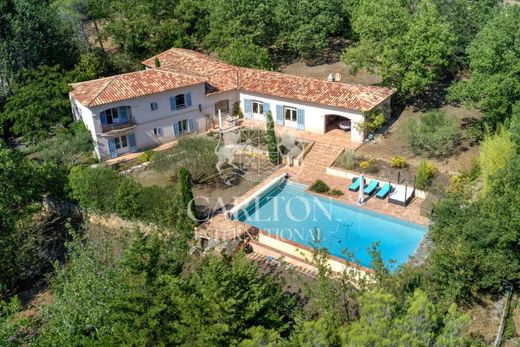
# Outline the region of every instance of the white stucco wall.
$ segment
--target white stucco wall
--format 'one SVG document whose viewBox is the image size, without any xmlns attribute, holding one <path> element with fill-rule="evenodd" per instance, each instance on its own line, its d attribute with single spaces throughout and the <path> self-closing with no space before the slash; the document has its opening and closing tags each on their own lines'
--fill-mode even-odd
<svg viewBox="0 0 520 347">
<path fill-rule="evenodd" d="M 109 108 L 121 106 L 130 106 L 129 116 L 133 117 L 136 124 L 135 128 L 122 132 L 121 135 L 135 133 L 137 150 L 143 150 L 173 141 L 175 137 L 173 124 L 181 120 L 194 119 L 194 132 L 206 131 L 210 125 L 209 116 L 214 116 L 214 103 L 228 98 L 231 110 L 233 104 L 237 99 L 237 91 L 233 91 L 206 96 L 204 83 L 190 87 L 178 89 L 162 93 L 155 94 L 89 108 L 79 103 L 71 96 L 71 103 L 75 119 L 83 121 L 92 134 L 97 154 L 102 161 L 110 158 L 108 143 L 109 137 L 102 133 L 100 113 Z M 174 111 L 170 108 L 170 96 L 187 93 L 191 91 L 192 106 Z M 154 135 L 153 128 L 162 128 L 162 135 L 158 136 Z M 117 150 L 118 156 L 129 151 L 129 147 Z M 151 102 L 157 102 L 158 110 L 151 111 Z"/>
<path fill-rule="evenodd" d="M 321 134 L 325 134 L 325 115 L 338 115 L 350 119 L 352 124 L 351 136 L 353 141 L 357 141 L 359 142 L 363 140 L 362 134 L 357 131 L 356 127 L 359 122 L 363 121 L 364 116 L 361 112 L 329 106 L 307 103 L 299 101 L 273 97 L 249 92 L 240 91 L 240 102 L 242 110 L 244 110 L 244 99 L 256 100 L 269 103 L 271 111 L 276 123 L 276 105 L 281 105 L 305 110 L 305 131 Z"/>
</svg>

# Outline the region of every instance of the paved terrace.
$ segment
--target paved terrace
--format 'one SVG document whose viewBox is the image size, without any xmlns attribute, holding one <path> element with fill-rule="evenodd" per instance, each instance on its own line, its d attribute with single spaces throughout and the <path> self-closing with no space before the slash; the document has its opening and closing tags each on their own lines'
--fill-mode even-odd
<svg viewBox="0 0 520 347">
<path fill-rule="evenodd" d="M 282 134 L 286 134 L 312 142 L 318 142 L 324 144 L 355 150 L 361 146 L 361 143 L 353 142 L 350 133 L 340 129 L 334 129 L 324 134 L 318 134 L 307 132 L 293 128 L 284 127 L 275 125 L 275 131 L 278 135 Z M 266 124 L 265 122 L 249 119 L 242 119 L 240 125 L 245 127 L 266 129 Z"/>
<path fill-rule="evenodd" d="M 310 185 L 317 179 L 321 179 L 327 183 L 331 189 L 340 189 L 345 195 L 333 199 L 352 205 L 357 206 L 358 192 L 352 192 L 348 191 L 348 187 L 352 182 L 349 180 L 325 174 L 325 166 L 314 165 L 305 165 L 305 158 L 303 166 L 297 167 L 284 166 L 249 191 L 240 198 L 236 200 L 235 205 L 252 195 L 273 179 L 286 171 L 289 175 L 289 179 L 295 182 Z M 387 199 L 381 200 L 373 196 L 366 199 L 366 204 L 362 208 L 426 226 L 428 223 L 428 219 L 420 215 L 420 206 L 423 200 L 415 197 L 407 207 L 389 203 Z M 246 231 L 249 231 L 249 227 L 243 222 L 227 220 L 223 214 L 219 214 L 199 227 L 197 234 L 201 236 L 216 238 L 223 240 L 230 240 L 237 237 Z"/>
</svg>

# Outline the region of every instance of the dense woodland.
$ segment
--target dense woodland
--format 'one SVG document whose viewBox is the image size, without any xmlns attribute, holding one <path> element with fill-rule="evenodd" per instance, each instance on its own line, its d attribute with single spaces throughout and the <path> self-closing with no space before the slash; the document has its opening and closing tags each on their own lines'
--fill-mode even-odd
<svg viewBox="0 0 520 347">
<path fill-rule="evenodd" d="M 508 287 L 518 288 L 520 273 L 520 8 L 495 0 L 43 0 L 0 0 L 0 273 L 0 346 L 156 345 L 329 346 L 454 346 L 483 344 L 479 336 L 465 334 L 470 317 L 462 312 L 485 296 L 497 297 Z M 92 169 L 90 135 L 81 124 L 72 124 L 67 84 L 141 68 L 138 62 L 173 46 L 199 50 L 236 65 L 272 69 L 302 58 L 311 65 L 321 62 L 338 40 L 346 45 L 341 58 L 355 72 L 363 68 L 380 74 L 384 86 L 396 88 L 395 108 L 410 105 L 429 110 L 434 99 L 478 108 L 484 116 L 470 130 L 481 149 L 479 162 L 453 177 L 432 212 L 429 236 L 432 242 L 430 257 L 420 266 L 405 265 L 391 271 L 381 263 L 376 244 L 372 250 L 377 282 L 356 288 L 349 282 L 349 273 L 334 279 L 323 260 L 327 252 L 317 244 L 314 260 L 319 276 L 307 281 L 300 296 L 285 292 L 281 281 L 258 273 L 255 265 L 242 254 L 231 258 L 210 255 L 202 257 L 190 248 L 194 222 L 186 216 L 193 172 L 182 167 L 174 184 L 167 188 L 144 187 L 130 178 L 121 179 L 117 171 L 102 166 Z M 146 235 L 137 228 L 117 236 L 92 234 L 73 213 L 60 215 L 43 208 L 45 201 L 66 202 L 83 210 L 116 214 L 127 219 L 155 223 L 162 232 Z M 43 289 L 53 297 L 29 313 L 22 292 Z"/>
</svg>

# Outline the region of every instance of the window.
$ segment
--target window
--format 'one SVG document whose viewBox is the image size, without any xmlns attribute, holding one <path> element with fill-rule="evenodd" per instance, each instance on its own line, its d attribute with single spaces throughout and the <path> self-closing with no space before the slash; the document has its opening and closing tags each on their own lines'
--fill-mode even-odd
<svg viewBox="0 0 520 347">
<path fill-rule="evenodd" d="M 263 106 L 263 102 L 253 100 L 252 102 L 252 106 L 253 112 L 254 114 L 258 114 L 262 115 L 264 113 Z"/>
<path fill-rule="evenodd" d="M 126 135 L 122 135 L 124 136 L 114 138 L 115 145 L 116 149 L 124 148 L 127 147 L 127 139 Z"/>
<path fill-rule="evenodd" d="M 157 102 L 154 102 L 150 103 L 151 112 L 152 111 L 154 111 L 158 109 L 158 104 Z"/>
<path fill-rule="evenodd" d="M 285 120 L 291 122 L 296 122 L 297 120 L 297 109 L 295 108 L 290 107 L 286 107 L 284 108 Z"/>
<path fill-rule="evenodd" d="M 110 124 L 117 123 L 119 119 L 118 109 L 115 107 L 116 108 L 107 109 L 105 112 L 106 116 L 107 124 Z"/>
<path fill-rule="evenodd" d="M 189 131 L 188 124 L 188 120 L 183 120 L 178 122 L 179 130 L 180 134 L 181 133 Z"/>
<path fill-rule="evenodd" d="M 229 114 L 229 100 L 222 100 L 215 103 L 215 114 L 219 114 L 218 113 L 219 108 L 223 114 Z"/>
<path fill-rule="evenodd" d="M 175 96 L 175 101 L 177 109 L 184 108 L 186 107 L 185 96 L 184 94 L 180 94 Z"/>
<path fill-rule="evenodd" d="M 162 136 L 162 128 L 154 128 L 153 131 L 154 135 L 157 136 Z"/>
</svg>

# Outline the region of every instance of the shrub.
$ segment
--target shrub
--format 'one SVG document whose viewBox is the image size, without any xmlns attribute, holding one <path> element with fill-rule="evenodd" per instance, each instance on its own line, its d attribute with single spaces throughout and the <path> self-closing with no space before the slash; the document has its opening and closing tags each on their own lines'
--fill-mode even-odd
<svg viewBox="0 0 520 347">
<path fill-rule="evenodd" d="M 374 133 L 380 129 L 383 125 L 385 121 L 385 118 L 381 110 L 377 110 L 373 112 L 366 116 L 366 119 L 362 122 L 358 124 L 357 129 L 359 131 L 364 134 L 369 133 Z"/>
<path fill-rule="evenodd" d="M 150 162 L 155 154 L 155 152 L 151 150 L 149 150 L 142 153 L 138 156 L 138 161 L 141 163 Z"/>
<path fill-rule="evenodd" d="M 266 124 L 267 130 L 266 135 L 266 139 L 268 147 L 269 156 L 271 163 L 275 165 L 279 164 L 279 159 L 280 161 L 277 144 L 277 139 L 275 133 L 274 126 L 274 122 L 271 111 L 269 111 L 266 116 Z"/>
<path fill-rule="evenodd" d="M 184 206 L 188 209 L 190 214 L 189 217 L 197 218 L 197 213 L 192 190 L 191 177 L 190 172 L 185 167 L 181 167 L 178 173 L 178 177 L 179 189 L 181 198 L 183 201 Z"/>
<path fill-rule="evenodd" d="M 313 183 L 309 189 L 311 191 L 317 193 L 321 193 L 323 194 L 328 192 L 330 188 L 329 187 L 326 183 L 319 179 Z"/>
<path fill-rule="evenodd" d="M 435 177 L 438 172 L 438 170 L 432 162 L 428 161 L 422 161 L 416 169 L 416 188 L 419 189 L 424 190 L 428 189 L 431 185 Z"/>
<path fill-rule="evenodd" d="M 198 136 L 194 137 L 181 137 L 177 145 L 167 150 L 155 153 L 151 159 L 153 164 L 153 168 L 162 172 L 171 172 L 173 177 L 181 167 L 186 167 L 189 171 L 192 177 L 192 182 L 197 184 L 219 181 L 220 177 L 217 167 L 218 158 L 215 152 L 218 146 L 218 142 L 215 138 L 204 136 Z"/>
<path fill-rule="evenodd" d="M 354 151 L 350 150 L 345 150 L 340 156 L 337 160 L 337 165 L 348 170 L 353 170 L 356 164 L 356 160 Z"/>
<path fill-rule="evenodd" d="M 130 177 L 124 177 L 124 178 L 115 191 L 115 210 L 118 215 L 124 218 L 130 219 L 139 218 L 141 214 L 142 209 L 150 208 L 145 206 L 141 206 L 140 202 L 141 190 L 141 186 Z"/>
<path fill-rule="evenodd" d="M 333 189 L 329 191 L 328 194 L 329 195 L 334 197 L 338 197 L 344 195 L 344 193 L 340 190 L 337 189 Z"/>
<path fill-rule="evenodd" d="M 374 173 L 378 172 L 378 167 L 375 160 L 373 159 L 368 159 L 364 161 L 362 161 L 359 165 L 361 170 L 365 173 Z"/>
<path fill-rule="evenodd" d="M 242 110 L 240 108 L 240 103 L 238 101 L 233 103 L 232 114 L 232 115 L 236 117 L 237 115 L 239 118 L 243 118 L 244 116 Z"/>
<path fill-rule="evenodd" d="M 393 168 L 399 169 L 404 168 L 408 166 L 408 164 L 404 157 L 399 156 L 393 156 L 391 159 L 390 164 L 392 168 Z"/>
<path fill-rule="evenodd" d="M 413 152 L 417 154 L 423 154 L 432 157 L 444 157 L 452 154 L 455 150 L 457 145 L 461 138 L 461 133 L 456 119 L 443 112 L 437 111 L 423 114 L 422 116 L 408 119 L 403 126 L 403 135 L 408 145 Z"/>
<path fill-rule="evenodd" d="M 516 145 L 511 139 L 511 135 L 510 131 L 502 127 L 499 127 L 494 135 L 486 135 L 481 143 L 480 154 L 480 166 L 483 180 L 482 183 L 482 192 L 485 193 L 491 192 L 489 188 L 492 182 L 496 177 L 500 170 L 504 168 L 507 162 L 516 156 Z"/>
<path fill-rule="evenodd" d="M 111 213 L 115 212 L 115 202 L 114 193 L 121 182 L 121 176 L 117 171 L 105 166 L 99 166 L 95 168 L 91 168 L 83 166 L 77 166 L 72 168 L 69 177 L 69 185 L 71 189 L 71 197 L 80 203 L 80 207 Z"/>
<path fill-rule="evenodd" d="M 73 165 L 80 163 L 85 163 L 93 158 L 93 153 L 92 138 L 91 134 L 84 124 L 79 122 L 76 122 L 71 125 L 69 129 L 56 129 L 56 135 L 41 142 L 36 147 L 35 157 L 45 162 L 50 161 L 58 164 Z"/>
</svg>

